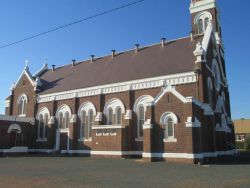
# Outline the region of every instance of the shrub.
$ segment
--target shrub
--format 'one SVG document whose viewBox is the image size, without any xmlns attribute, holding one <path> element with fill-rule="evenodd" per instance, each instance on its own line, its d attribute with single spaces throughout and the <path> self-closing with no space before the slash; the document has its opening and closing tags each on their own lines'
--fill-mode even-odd
<svg viewBox="0 0 250 188">
<path fill-rule="evenodd" d="M 250 151 L 250 134 L 247 134 L 245 140 L 245 145 L 244 149 Z"/>
</svg>

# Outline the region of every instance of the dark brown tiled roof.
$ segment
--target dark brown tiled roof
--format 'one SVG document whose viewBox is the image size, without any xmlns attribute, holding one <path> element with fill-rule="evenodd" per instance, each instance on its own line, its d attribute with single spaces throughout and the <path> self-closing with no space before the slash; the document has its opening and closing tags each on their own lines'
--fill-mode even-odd
<svg viewBox="0 0 250 188">
<path fill-rule="evenodd" d="M 195 50 L 197 42 L 202 40 L 202 36 L 200 36 L 191 41 L 189 37 L 168 42 L 165 47 L 161 47 L 161 44 L 158 44 L 143 48 L 137 53 L 133 50 L 117 54 L 113 59 L 111 55 L 96 59 L 92 64 L 89 60 L 78 63 L 73 67 L 69 65 L 57 68 L 54 72 L 48 71 L 41 76 L 41 79 L 43 83 L 40 94 L 45 94 L 89 87 L 120 82 L 147 78 L 192 71 L 194 67 L 195 58 L 192 52 Z"/>
</svg>

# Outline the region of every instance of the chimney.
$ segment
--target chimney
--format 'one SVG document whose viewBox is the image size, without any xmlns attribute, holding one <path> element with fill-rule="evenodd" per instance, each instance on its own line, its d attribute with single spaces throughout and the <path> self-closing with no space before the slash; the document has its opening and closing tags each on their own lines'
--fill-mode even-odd
<svg viewBox="0 0 250 188">
<path fill-rule="evenodd" d="M 74 67 L 76 63 L 76 60 L 74 59 L 72 59 L 72 67 Z"/>
<path fill-rule="evenodd" d="M 55 70 L 55 65 L 52 65 L 52 72 L 56 71 Z"/>
<path fill-rule="evenodd" d="M 112 58 L 114 58 L 116 54 L 116 50 L 111 50 L 112 54 Z"/>
<path fill-rule="evenodd" d="M 190 40 L 193 41 L 194 39 L 194 31 L 191 31 L 190 34 Z"/>
<path fill-rule="evenodd" d="M 161 41 L 162 46 L 163 48 L 166 44 L 166 38 L 162 38 Z"/>
<path fill-rule="evenodd" d="M 138 53 L 139 51 L 139 47 L 140 45 L 139 44 L 135 44 L 135 53 Z"/>
<path fill-rule="evenodd" d="M 91 55 L 90 58 L 91 56 L 91 63 L 95 62 L 94 61 L 94 59 L 95 55 Z"/>
</svg>

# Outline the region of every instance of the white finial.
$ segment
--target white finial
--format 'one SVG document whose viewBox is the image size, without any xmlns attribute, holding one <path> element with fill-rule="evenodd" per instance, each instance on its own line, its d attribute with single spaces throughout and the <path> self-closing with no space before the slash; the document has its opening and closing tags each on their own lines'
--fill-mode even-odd
<svg viewBox="0 0 250 188">
<path fill-rule="evenodd" d="M 27 60 L 25 60 L 25 65 L 26 63 L 25 68 L 25 70 L 28 70 L 29 69 L 28 65 L 29 61 Z"/>
</svg>

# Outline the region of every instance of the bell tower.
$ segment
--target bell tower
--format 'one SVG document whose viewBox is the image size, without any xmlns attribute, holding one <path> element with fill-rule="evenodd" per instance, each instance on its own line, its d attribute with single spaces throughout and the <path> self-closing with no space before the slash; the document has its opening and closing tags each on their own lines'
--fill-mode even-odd
<svg viewBox="0 0 250 188">
<path fill-rule="evenodd" d="M 206 30 L 207 26 L 209 22 L 212 22 L 215 31 L 217 35 L 221 38 L 221 31 L 219 13 L 219 9 L 218 11 L 216 0 L 191 0 L 190 6 L 190 10 L 192 25 L 192 30 L 194 34 L 204 34 Z"/>
</svg>

